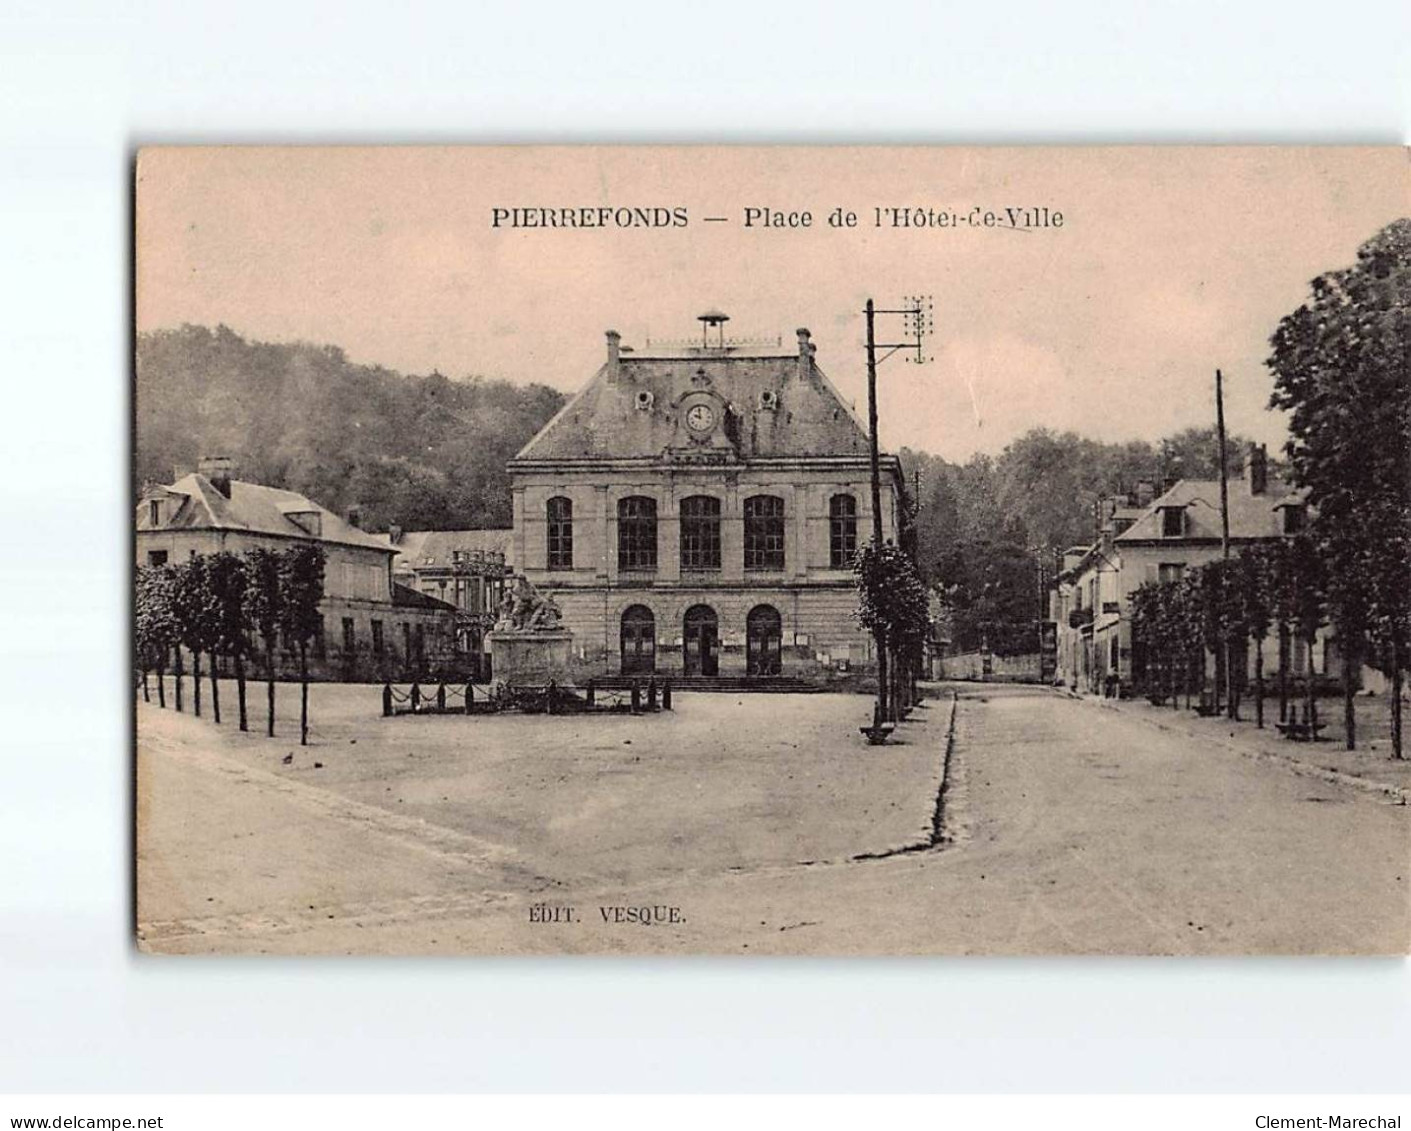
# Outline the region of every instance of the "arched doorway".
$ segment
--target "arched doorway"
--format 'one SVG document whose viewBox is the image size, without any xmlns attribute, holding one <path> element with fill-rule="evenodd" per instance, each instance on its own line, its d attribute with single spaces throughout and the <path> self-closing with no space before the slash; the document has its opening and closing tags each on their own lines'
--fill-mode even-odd
<svg viewBox="0 0 1411 1131">
<path fill-rule="evenodd" d="M 650 609 L 641 605 L 633 605 L 622 613 L 620 643 L 621 671 L 623 675 L 654 672 L 656 639 L 654 615 Z"/>
<path fill-rule="evenodd" d="M 750 675 L 769 676 L 781 674 L 781 658 L 782 626 L 780 614 L 773 606 L 761 605 L 752 609 L 747 618 L 747 670 Z"/>
<path fill-rule="evenodd" d="M 684 666 L 686 675 L 716 676 L 718 672 L 718 655 L 719 647 L 717 614 L 707 605 L 696 605 L 688 609 L 684 618 Z"/>
</svg>

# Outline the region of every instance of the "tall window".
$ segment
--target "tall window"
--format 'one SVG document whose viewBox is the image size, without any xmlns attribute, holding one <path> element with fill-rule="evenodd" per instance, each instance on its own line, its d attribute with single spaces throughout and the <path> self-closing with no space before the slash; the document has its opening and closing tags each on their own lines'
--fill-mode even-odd
<svg viewBox="0 0 1411 1131">
<path fill-rule="evenodd" d="M 548 500 L 546 508 L 548 553 L 547 568 L 551 570 L 567 570 L 573 568 L 572 502 L 567 497 L 557 496 Z"/>
<path fill-rule="evenodd" d="M 384 644 L 383 621 L 376 619 L 371 620 L 372 644 L 372 648 L 374 655 L 381 656 L 384 651 Z"/>
<path fill-rule="evenodd" d="M 760 495 L 747 498 L 744 504 L 744 566 L 746 570 L 783 570 L 785 563 L 785 546 L 784 500 L 778 496 Z"/>
<path fill-rule="evenodd" d="M 657 569 L 657 506 L 654 498 L 634 496 L 621 499 L 618 503 L 618 565 L 620 570 L 651 571 Z"/>
<path fill-rule="evenodd" d="M 149 522 L 152 527 L 156 527 L 161 525 L 161 505 L 160 500 L 149 500 Z"/>
<path fill-rule="evenodd" d="M 681 568 L 685 570 L 717 570 L 721 569 L 720 528 L 720 504 L 718 499 L 706 496 L 692 496 L 681 500 L 680 515 Z"/>
<path fill-rule="evenodd" d="M 830 567 L 834 569 L 850 569 L 857 547 L 857 506 L 855 497 L 850 494 L 840 494 L 832 496 L 829 509 L 830 529 Z"/>
</svg>

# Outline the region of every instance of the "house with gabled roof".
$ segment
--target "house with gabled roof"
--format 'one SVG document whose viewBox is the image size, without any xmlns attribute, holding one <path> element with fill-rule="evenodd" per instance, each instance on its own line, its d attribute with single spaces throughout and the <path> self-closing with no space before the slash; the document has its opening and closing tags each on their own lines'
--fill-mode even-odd
<svg viewBox="0 0 1411 1131">
<path fill-rule="evenodd" d="M 179 477 L 170 485 L 148 484 L 140 493 L 135 516 L 136 563 L 145 566 L 175 565 L 198 555 L 225 552 L 240 554 L 257 547 L 282 550 L 300 542 L 317 542 L 326 553 L 321 628 L 311 649 L 315 675 L 328 678 L 377 680 L 452 665 L 455 655 L 454 611 L 452 605 L 394 581 L 392 564 L 397 552 L 386 539 L 360 528 L 356 509 L 341 517 L 299 493 L 236 479 L 233 461 L 225 457 L 202 458 L 198 471 Z"/>
<path fill-rule="evenodd" d="M 724 313 L 703 314 L 700 343 L 651 343 L 633 350 L 608 330 L 606 362 L 509 464 L 513 494 L 513 558 L 521 572 L 560 606 L 585 673 L 671 673 L 702 678 L 733 675 L 821 674 L 870 662 L 872 642 L 853 617 L 856 601 L 851 565 L 856 546 L 870 537 L 869 440 L 866 428 L 817 364 L 810 331 L 798 329 L 796 348 L 724 337 Z M 883 537 L 899 537 L 905 486 L 898 459 L 881 457 Z"/>
<path fill-rule="evenodd" d="M 1057 580 L 1054 612 L 1059 625 L 1059 680 L 1082 691 L 1111 693 L 1142 679 L 1145 661 L 1132 636 L 1131 599 L 1143 584 L 1179 580 L 1186 570 L 1216 559 L 1223 555 L 1219 479 L 1168 479 L 1160 495 L 1140 506 L 1137 498 L 1121 498 L 1100 503 L 1101 519 L 1093 545 L 1068 552 Z M 1252 544 L 1272 541 L 1298 532 L 1307 518 L 1306 492 L 1291 489 L 1268 472 L 1267 453 L 1262 445 L 1252 445 L 1246 457 L 1242 476 L 1228 480 L 1229 543 L 1233 554 Z M 1293 671 L 1303 671 L 1308 661 L 1303 642 L 1295 640 L 1290 664 Z M 1326 670 L 1327 651 L 1323 633 L 1313 662 L 1315 672 Z M 1266 648 L 1277 649 L 1277 642 L 1266 642 Z M 1266 667 L 1277 658 L 1265 655 Z"/>
</svg>

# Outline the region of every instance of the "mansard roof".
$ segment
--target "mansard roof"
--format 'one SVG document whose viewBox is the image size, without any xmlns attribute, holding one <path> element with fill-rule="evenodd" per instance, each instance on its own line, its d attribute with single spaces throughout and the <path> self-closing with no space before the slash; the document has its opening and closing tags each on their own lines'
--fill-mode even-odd
<svg viewBox="0 0 1411 1131">
<path fill-rule="evenodd" d="M 683 397 L 700 390 L 712 391 L 724 401 L 732 418 L 730 438 L 741 460 L 816 457 L 866 457 L 869 445 L 865 427 L 814 361 L 806 330 L 800 332 L 801 353 L 774 351 L 746 346 L 700 347 L 638 352 L 625 349 L 610 360 L 514 458 L 520 460 L 660 459 L 680 438 L 679 404 Z"/>
</svg>

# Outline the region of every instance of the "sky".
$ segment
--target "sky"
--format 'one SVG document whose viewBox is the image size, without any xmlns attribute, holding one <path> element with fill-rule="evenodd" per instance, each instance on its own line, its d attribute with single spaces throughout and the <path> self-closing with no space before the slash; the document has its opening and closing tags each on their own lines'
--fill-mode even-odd
<svg viewBox="0 0 1411 1131">
<path fill-rule="evenodd" d="M 1032 427 L 1074 431 L 1098 440 L 1156 439 L 1187 427 L 1214 424 L 1214 368 L 1224 371 L 1228 428 L 1277 448 L 1286 435 L 1282 416 L 1266 410 L 1272 382 L 1263 362 L 1277 320 L 1302 302 L 1314 275 L 1353 262 L 1358 244 L 1411 209 L 1411 171 L 1403 148 L 790 148 L 786 147 L 252 148 L 144 149 L 137 164 L 137 329 L 223 323 L 249 339 L 337 344 L 353 360 L 412 373 L 474 375 L 576 390 L 605 360 L 604 330 L 618 329 L 626 346 L 699 335 L 698 314 L 713 307 L 731 315 L 727 333 L 793 342 L 795 327 L 811 329 L 819 365 L 846 397 L 865 413 L 864 301 L 895 308 L 907 295 L 930 295 L 935 322 L 921 366 L 894 355 L 879 368 L 879 418 L 883 446 L 920 448 L 954 461 L 1000 450 Z M 576 230 L 493 226 L 494 209 L 599 208 L 684 208 L 685 227 Z M 876 227 L 876 209 L 923 209 L 957 218 L 947 227 Z M 1010 226 L 1008 209 L 1046 209 L 1062 226 Z M 745 209 L 785 213 L 786 226 L 745 226 Z M 857 214 L 856 227 L 830 227 L 827 216 L 837 208 Z M 879 318 L 879 339 L 895 338 L 900 319 Z M 977 209 L 996 213 L 996 227 L 968 224 Z M 787 227 L 787 214 L 806 211 L 812 226 Z"/>
</svg>

